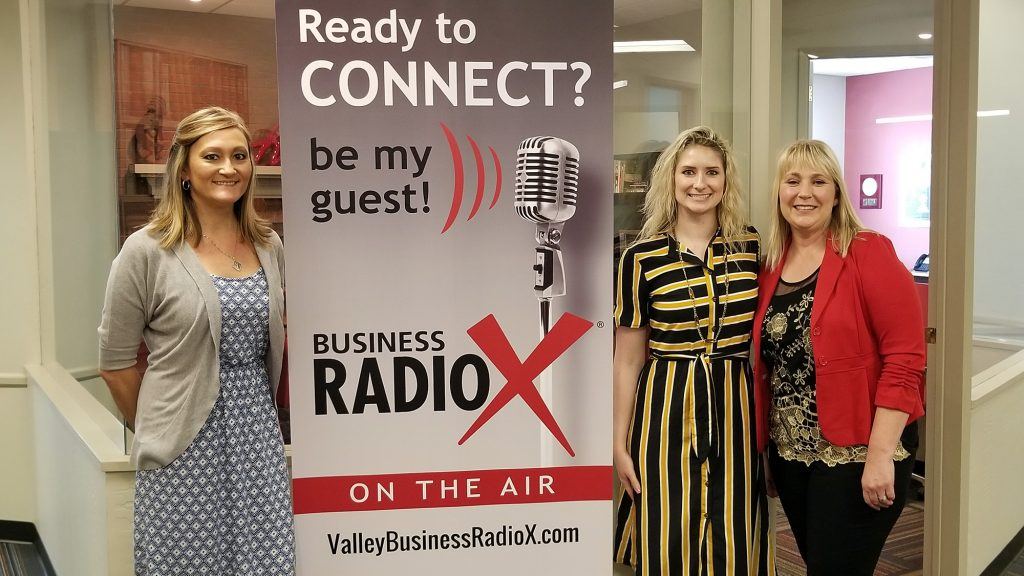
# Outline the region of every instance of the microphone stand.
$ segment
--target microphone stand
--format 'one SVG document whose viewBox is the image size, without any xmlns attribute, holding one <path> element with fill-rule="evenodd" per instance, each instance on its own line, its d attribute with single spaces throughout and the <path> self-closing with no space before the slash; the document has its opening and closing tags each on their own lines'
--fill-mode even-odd
<svg viewBox="0 0 1024 576">
<path fill-rule="evenodd" d="M 536 262 L 532 269 L 536 272 L 536 282 L 534 288 L 539 302 L 539 331 L 541 340 L 548 335 L 551 325 L 551 310 L 552 298 L 565 295 L 565 277 L 561 250 L 559 244 L 561 239 L 564 222 L 537 223 L 535 238 L 538 244 L 536 248 Z M 550 365 L 540 373 L 539 391 L 542 398 L 549 408 L 554 414 L 552 369 Z M 541 442 L 541 466 L 549 467 L 553 465 L 553 438 L 542 427 Z"/>
</svg>

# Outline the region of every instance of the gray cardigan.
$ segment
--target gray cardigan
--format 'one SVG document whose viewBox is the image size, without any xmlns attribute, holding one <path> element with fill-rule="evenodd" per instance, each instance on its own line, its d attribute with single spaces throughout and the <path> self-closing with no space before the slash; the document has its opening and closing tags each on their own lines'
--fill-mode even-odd
<svg viewBox="0 0 1024 576">
<path fill-rule="evenodd" d="M 221 309 L 217 289 L 189 243 L 183 242 L 170 249 L 160 248 L 158 240 L 145 228 L 130 235 L 112 264 L 107 286 L 99 333 L 100 370 L 117 370 L 135 366 L 140 342 L 144 340 L 150 352 L 149 365 L 140 387 L 131 460 L 140 469 L 155 469 L 170 463 L 190 445 L 208 418 L 219 394 L 219 344 L 221 333 Z M 255 246 L 258 257 L 267 279 L 270 293 L 269 347 L 264 359 L 273 391 L 276 396 L 281 370 L 284 344 L 284 262 L 282 241 L 275 232 L 268 246 Z"/>
</svg>

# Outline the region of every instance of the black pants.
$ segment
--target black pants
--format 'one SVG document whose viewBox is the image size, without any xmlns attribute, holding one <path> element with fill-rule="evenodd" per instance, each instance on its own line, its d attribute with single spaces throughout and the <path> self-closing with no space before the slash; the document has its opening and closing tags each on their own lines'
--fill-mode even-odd
<svg viewBox="0 0 1024 576">
<path fill-rule="evenodd" d="M 917 423 L 910 423 L 900 439 L 912 456 L 895 463 L 895 500 L 893 505 L 879 511 L 873 510 L 863 501 L 861 483 L 864 463 L 852 463 L 831 467 L 821 462 L 807 464 L 782 459 L 772 443 L 769 458 L 774 482 L 801 554 L 807 566 L 807 576 L 871 576 L 886 540 L 904 507 L 918 443 Z"/>
</svg>

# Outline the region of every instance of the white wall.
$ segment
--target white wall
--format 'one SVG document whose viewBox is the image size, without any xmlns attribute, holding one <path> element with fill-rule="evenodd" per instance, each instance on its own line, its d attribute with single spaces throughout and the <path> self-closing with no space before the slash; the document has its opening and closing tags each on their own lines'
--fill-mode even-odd
<svg viewBox="0 0 1024 576">
<path fill-rule="evenodd" d="M 29 409 L 28 392 L 25 387 L 0 388 L 0 451 L 3 461 L 3 473 L 0 473 L 0 520 L 10 520 L 28 522 L 34 522 L 36 515 L 35 505 L 34 460 L 32 438 L 32 422 Z"/>
<path fill-rule="evenodd" d="M 1020 492 L 1021 480 L 1024 476 L 1024 430 L 1019 423 L 1024 410 L 1024 352 L 1020 352 L 974 377 L 972 384 L 973 399 L 970 417 L 970 458 L 968 506 L 968 574 L 973 576 L 981 573 L 1003 549 L 1024 525 L 1024 499 Z"/>
<path fill-rule="evenodd" d="M 812 77 L 812 92 L 813 96 L 812 107 L 811 137 L 826 142 L 835 152 L 840 163 L 840 168 L 844 166 L 845 158 L 846 115 L 846 77 L 815 74 Z"/>
<path fill-rule="evenodd" d="M 29 389 L 38 494 L 36 525 L 57 573 L 87 576 L 129 576 L 132 572 L 132 517 L 134 493 L 134 473 L 118 441 L 119 423 L 68 374 L 59 368 L 49 369 L 31 365 Z"/>
<path fill-rule="evenodd" d="M 1020 349 L 996 342 L 981 340 L 975 337 L 972 348 L 972 374 L 976 375 L 983 371 L 988 369 L 1011 356 Z"/>
<path fill-rule="evenodd" d="M 1020 64 L 1024 57 L 1024 47 L 1020 42 L 1020 27 L 1024 20 L 1024 4 L 1018 0 L 981 0 L 979 29 L 978 106 L 980 110 L 1010 109 L 1010 116 L 979 118 L 977 124 L 975 259 L 974 312 L 976 318 L 1000 319 L 1004 322 L 1024 326 L 1024 251 L 1021 247 L 1020 228 L 1024 218 L 1024 189 L 1018 176 L 1021 159 L 1021 140 L 1024 136 L 1024 78 L 1019 74 Z"/>
<path fill-rule="evenodd" d="M 116 418 L 121 418 L 120 413 L 106 383 L 100 377 L 79 381 L 84 389 Z"/>
<path fill-rule="evenodd" d="M 5 79 L 0 85 L 0 132 L 6 140 L 0 159 L 0 173 L 5 178 L 0 190 L 0 230 L 4 231 L 5 242 L 0 242 L 0 260 L 3 264 L 3 274 L 0 280 L 0 407 L 0 452 L 3 456 L 3 472 L 0 476 L 0 520 L 33 521 L 35 517 L 34 496 L 34 479 L 29 414 L 23 367 L 25 363 L 39 360 L 38 301 L 35 278 L 35 240 L 34 197 L 28 162 L 31 155 L 26 136 L 25 106 L 19 8 L 18 2 L 1 2 L 0 7 L 0 68 Z"/>
<path fill-rule="evenodd" d="M 37 527 L 57 574 L 104 575 L 107 569 L 105 518 L 106 514 L 105 479 L 98 462 L 90 451 L 84 447 L 73 429 L 38 386 L 33 385 L 31 389 L 34 421 L 33 435 L 38 457 L 36 467 L 40 497 Z"/>
</svg>

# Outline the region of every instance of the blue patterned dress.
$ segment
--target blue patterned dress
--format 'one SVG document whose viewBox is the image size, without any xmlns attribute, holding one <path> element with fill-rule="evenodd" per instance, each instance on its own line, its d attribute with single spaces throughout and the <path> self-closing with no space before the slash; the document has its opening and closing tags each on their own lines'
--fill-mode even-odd
<svg viewBox="0 0 1024 576">
<path fill-rule="evenodd" d="M 266 277 L 262 269 L 247 278 L 212 277 L 219 294 L 222 313 L 219 396 L 208 419 L 190 446 L 176 459 L 163 468 L 138 471 L 136 482 L 135 519 L 135 569 L 138 576 L 234 575 L 243 576 L 285 576 L 294 574 L 294 543 L 290 483 L 277 417 L 264 360 L 268 342 L 269 297 Z"/>
</svg>

